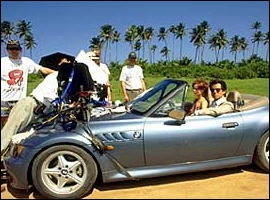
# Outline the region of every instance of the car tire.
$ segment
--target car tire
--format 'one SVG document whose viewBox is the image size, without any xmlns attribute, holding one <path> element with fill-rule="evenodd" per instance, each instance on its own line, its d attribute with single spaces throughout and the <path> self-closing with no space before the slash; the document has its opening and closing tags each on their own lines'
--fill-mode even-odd
<svg viewBox="0 0 270 200">
<path fill-rule="evenodd" d="M 255 164 L 263 170 L 267 172 L 269 172 L 269 129 L 260 139 L 260 140 L 257 145 L 255 150 L 253 160 Z"/>
<path fill-rule="evenodd" d="M 78 199 L 84 196 L 90 192 L 97 178 L 98 172 L 97 166 L 92 156 L 84 150 L 76 146 L 70 145 L 60 145 L 56 146 L 53 146 L 43 151 L 37 155 L 33 162 L 33 166 L 31 171 L 33 183 L 35 187 L 39 192 L 43 196 L 50 199 Z"/>
</svg>

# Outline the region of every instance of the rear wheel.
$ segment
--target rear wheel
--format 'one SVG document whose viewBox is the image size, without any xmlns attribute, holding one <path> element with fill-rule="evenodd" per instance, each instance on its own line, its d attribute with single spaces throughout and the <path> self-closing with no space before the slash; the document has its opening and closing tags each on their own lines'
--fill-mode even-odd
<svg viewBox="0 0 270 200">
<path fill-rule="evenodd" d="M 260 139 L 260 140 L 257 145 L 255 150 L 253 160 L 256 165 L 262 169 L 267 172 L 269 172 L 269 129 Z"/>
<path fill-rule="evenodd" d="M 76 199 L 80 198 L 89 193 L 93 186 L 96 180 L 98 172 L 96 163 L 95 162 L 91 155 L 82 149 L 76 146 L 68 145 L 60 145 L 51 147 L 40 153 L 35 159 L 33 163 L 32 171 L 32 175 L 33 183 L 37 190 L 45 197 L 49 198 L 70 199 Z"/>
</svg>

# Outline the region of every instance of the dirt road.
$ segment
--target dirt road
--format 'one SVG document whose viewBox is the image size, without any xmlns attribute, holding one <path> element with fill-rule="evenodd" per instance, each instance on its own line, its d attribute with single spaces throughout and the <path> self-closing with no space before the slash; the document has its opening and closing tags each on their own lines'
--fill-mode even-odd
<svg viewBox="0 0 270 200">
<path fill-rule="evenodd" d="M 200 198 L 217 199 L 221 198 L 232 199 L 240 198 L 245 199 L 269 199 L 269 174 L 260 170 L 255 166 L 249 166 L 245 167 L 241 167 L 230 169 L 219 170 L 173 176 L 158 178 L 146 179 L 138 181 L 129 181 L 103 184 L 99 183 L 96 185 L 92 193 L 83 199 L 141 199 L 145 198 L 152 199 L 167 199 L 174 198 L 183 199 Z M 20 199 L 24 198 L 35 199 L 43 198 L 33 188 L 28 191 L 15 190 L 9 187 L 5 191 L 1 193 L 1 199 Z"/>
</svg>

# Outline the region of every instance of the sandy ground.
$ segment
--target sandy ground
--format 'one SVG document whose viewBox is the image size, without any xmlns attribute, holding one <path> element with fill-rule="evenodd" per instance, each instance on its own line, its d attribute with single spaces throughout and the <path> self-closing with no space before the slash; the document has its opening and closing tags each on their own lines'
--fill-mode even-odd
<svg viewBox="0 0 270 200">
<path fill-rule="evenodd" d="M 269 174 L 262 171 L 255 166 L 250 166 L 228 169 L 211 171 L 164 177 L 158 178 L 146 179 L 138 181 L 128 181 L 113 183 L 101 184 L 103 183 L 98 183 L 93 190 L 91 194 L 83 199 L 141 199 L 145 198 L 152 199 L 172 199 L 170 198 L 187 199 L 197 198 L 206 199 L 218 199 L 222 198 L 231 199 L 269 199 Z M 41 199 L 42 197 L 36 190 L 32 189 L 28 191 L 22 190 L 17 190 L 7 187 L 6 183 L 0 184 L 6 186 L 6 191 L 1 193 L 1 199 L 21 199 L 25 198 L 32 199 Z"/>
</svg>

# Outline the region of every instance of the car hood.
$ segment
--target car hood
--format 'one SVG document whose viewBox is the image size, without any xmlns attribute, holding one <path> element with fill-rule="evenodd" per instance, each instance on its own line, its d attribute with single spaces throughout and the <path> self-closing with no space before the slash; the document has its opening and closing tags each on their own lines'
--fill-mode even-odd
<svg viewBox="0 0 270 200">
<path fill-rule="evenodd" d="M 120 131 L 124 132 L 126 131 L 142 129 L 145 119 L 145 117 L 128 112 L 127 112 L 119 114 L 118 112 L 117 114 L 113 113 L 94 118 L 91 118 L 90 123 L 89 121 L 89 126 L 93 134 L 118 132 Z"/>
<path fill-rule="evenodd" d="M 107 113 L 103 115 L 97 116 L 92 116 L 90 119 L 90 124 L 93 121 L 106 121 L 115 120 L 132 119 L 138 119 L 142 118 L 142 116 L 129 112 L 123 112 L 121 113 Z"/>
</svg>

